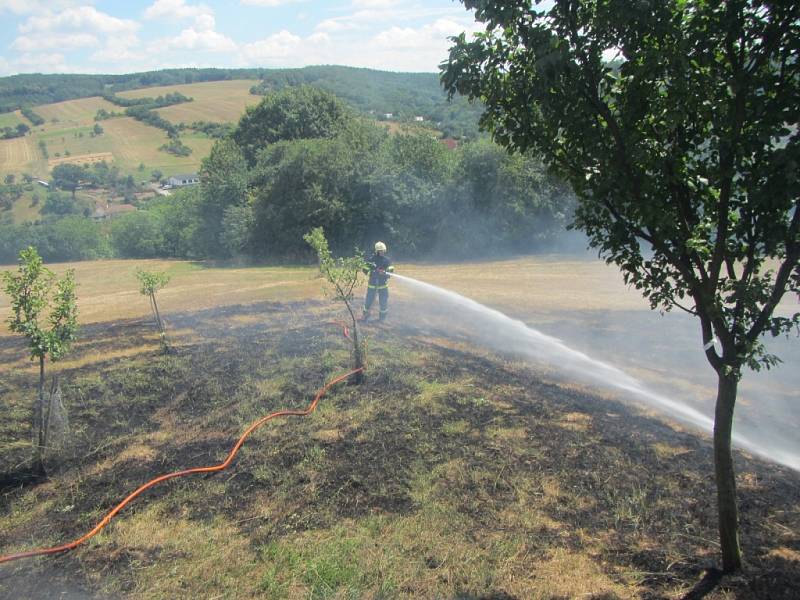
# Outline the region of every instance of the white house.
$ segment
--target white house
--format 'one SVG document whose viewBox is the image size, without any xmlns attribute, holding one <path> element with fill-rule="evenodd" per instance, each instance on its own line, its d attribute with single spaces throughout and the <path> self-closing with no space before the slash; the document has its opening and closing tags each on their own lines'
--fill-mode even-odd
<svg viewBox="0 0 800 600">
<path fill-rule="evenodd" d="M 171 187 L 181 187 L 190 185 L 199 184 L 200 182 L 199 176 L 195 173 L 188 174 L 181 174 L 170 176 L 167 180 L 167 185 Z"/>
</svg>

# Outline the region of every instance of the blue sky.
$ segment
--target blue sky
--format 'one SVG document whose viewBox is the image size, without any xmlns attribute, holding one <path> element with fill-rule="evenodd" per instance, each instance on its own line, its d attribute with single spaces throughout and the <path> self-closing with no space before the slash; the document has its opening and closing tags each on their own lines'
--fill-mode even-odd
<svg viewBox="0 0 800 600">
<path fill-rule="evenodd" d="M 0 75 L 35 72 L 120 73 L 176 67 L 296 67 L 314 64 L 338 64 L 398 71 L 434 71 L 447 54 L 448 36 L 478 29 L 471 16 L 457 0 L 45 0 L 0 0 Z"/>
</svg>

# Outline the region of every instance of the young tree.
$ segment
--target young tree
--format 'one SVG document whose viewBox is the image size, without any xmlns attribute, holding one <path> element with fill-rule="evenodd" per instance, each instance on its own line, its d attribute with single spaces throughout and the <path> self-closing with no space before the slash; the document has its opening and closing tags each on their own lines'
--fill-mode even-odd
<svg viewBox="0 0 800 600">
<path fill-rule="evenodd" d="M 75 338 L 78 326 L 77 321 L 76 286 L 73 270 L 68 270 L 62 279 L 56 281 L 54 274 L 44 266 L 41 258 L 35 248 L 29 247 L 19 253 L 19 269 L 16 274 L 10 271 L 2 273 L 5 293 L 10 297 L 12 314 L 8 320 L 10 331 L 24 335 L 27 339 L 32 359 L 39 359 L 38 398 L 33 410 L 33 430 L 36 444 L 35 467 L 40 474 L 44 474 L 44 456 L 47 446 L 47 421 L 44 385 L 46 358 L 56 361 L 68 351 Z"/>
<path fill-rule="evenodd" d="M 349 314 L 351 322 L 351 339 L 353 346 L 353 369 L 363 369 L 353 375 L 351 381 L 357 385 L 364 381 L 365 349 L 362 341 L 355 310 L 352 305 L 353 299 L 353 291 L 360 279 L 362 271 L 366 265 L 362 255 L 359 251 L 352 257 L 334 259 L 329 249 L 327 240 L 322 227 L 317 227 L 302 237 L 315 251 L 318 258 L 320 271 L 333 288 L 334 292 L 334 298 L 343 302 Z"/>
<path fill-rule="evenodd" d="M 168 349 L 168 344 L 164 325 L 157 305 L 156 296 L 156 292 L 166 286 L 170 279 L 169 275 L 163 272 L 150 272 L 140 269 L 136 269 L 136 276 L 140 285 L 139 293 L 149 297 L 151 308 L 155 322 L 159 330 L 161 347 L 165 353 Z"/>
<path fill-rule="evenodd" d="M 442 80 L 450 95 L 458 92 L 486 103 L 482 123 L 498 142 L 515 151 L 539 150 L 551 167 L 570 181 L 581 201 L 574 220 L 606 260 L 620 265 L 626 281 L 640 289 L 654 307 L 682 309 L 699 318 L 706 357 L 718 378 L 714 428 L 714 451 L 723 571 L 730 572 L 741 568 L 731 435 L 737 387 L 743 368 L 772 367 L 779 359 L 767 353 L 760 339 L 766 331 L 776 335 L 788 332 L 800 322 L 800 315 L 775 316 L 775 309 L 787 291 L 800 294 L 800 203 L 798 107 L 800 92 L 800 6 L 797 2 L 669 0 L 649 2 L 555 0 L 550 10 L 535 9 L 530 0 L 462 0 L 487 27 L 469 41 L 464 34 L 454 38 L 448 62 L 442 65 Z"/>
</svg>

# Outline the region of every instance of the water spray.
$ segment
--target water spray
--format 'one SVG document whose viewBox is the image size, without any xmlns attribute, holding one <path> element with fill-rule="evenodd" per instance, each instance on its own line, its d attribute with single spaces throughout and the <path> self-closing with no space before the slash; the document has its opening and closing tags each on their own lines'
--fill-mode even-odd
<svg viewBox="0 0 800 600">
<path fill-rule="evenodd" d="M 617 389 L 679 420 L 708 432 L 713 432 L 713 419 L 700 411 L 686 404 L 650 390 L 642 382 L 614 366 L 591 357 L 584 353 L 569 347 L 561 340 L 544 333 L 483 304 L 457 293 L 404 275 L 393 274 L 393 277 L 422 293 L 434 296 L 440 300 L 459 307 L 463 313 L 467 313 L 471 333 L 485 343 L 500 336 L 504 339 L 503 350 L 539 362 L 551 365 L 560 371 L 582 380 Z M 768 448 L 740 434 L 734 433 L 732 437 L 734 444 L 753 453 L 800 471 L 800 457 L 795 453 Z"/>
</svg>

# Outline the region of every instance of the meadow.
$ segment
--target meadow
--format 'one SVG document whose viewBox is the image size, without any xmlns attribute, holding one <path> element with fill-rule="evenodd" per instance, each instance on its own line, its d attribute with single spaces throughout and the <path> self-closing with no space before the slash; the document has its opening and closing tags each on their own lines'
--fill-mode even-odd
<svg viewBox="0 0 800 600">
<path fill-rule="evenodd" d="M 448 319 L 398 281 L 393 283 L 389 322 L 364 325 L 369 355 L 366 384 L 333 388 L 310 417 L 272 422 L 254 434 L 228 472 L 170 482 L 145 494 L 88 544 L 66 555 L 0 565 L 0 597 L 29 598 L 74 594 L 102 598 L 542 598 L 677 598 L 702 589 L 703 570 L 715 561 L 716 516 L 709 436 L 625 401 L 611 391 L 566 379 L 546 368 L 488 348 L 448 326 L 460 320 L 451 306 Z M 247 424 L 273 409 L 306 406 L 316 389 L 349 366 L 349 350 L 337 323 L 343 311 L 323 295 L 323 283 L 312 268 L 231 266 L 155 260 L 54 264 L 55 271 L 76 268 L 83 330 L 73 352 L 55 367 L 70 411 L 71 441 L 45 481 L 26 480 L 27 420 L 36 375 L 19 338 L 0 331 L 0 390 L 5 418 L 0 430 L 3 498 L 0 508 L 0 553 L 65 542 L 83 533 L 128 492 L 156 474 L 220 461 Z M 403 274 L 453 289 L 541 328 L 614 331 L 655 316 L 637 293 L 624 287 L 618 272 L 598 261 L 555 256 L 478 263 L 398 265 Z M 724 581 L 705 598 L 794 598 L 800 591 L 800 474 L 737 451 L 743 541 L 748 563 L 744 575 Z M 146 299 L 137 292 L 135 268 L 169 271 L 173 279 L 158 295 L 173 349 L 161 355 Z M 608 361 L 626 351 L 620 344 L 603 353 Z M 0 315 L 8 312 L 8 299 L 0 295 Z"/>
<path fill-rule="evenodd" d="M 0 128 L 11 127 L 12 128 L 21 123 L 29 124 L 26 119 L 24 119 L 19 111 L 13 111 L 15 112 L 4 113 L 0 113 Z"/>
<path fill-rule="evenodd" d="M 159 170 L 166 175 L 197 171 L 203 158 L 208 155 L 214 140 L 202 134 L 187 131 L 181 136 L 182 142 L 192 149 L 192 154 L 186 157 L 175 156 L 157 149 L 169 140 L 163 130 L 146 125 L 129 117 L 113 118 L 100 122 L 105 132 L 95 137 L 91 135 L 97 111 L 103 109 L 109 112 L 123 112 L 123 109 L 99 97 L 91 97 L 33 107 L 34 111 L 45 119 L 45 124 L 33 128 L 26 137 L 0 141 L 0 175 L 29 173 L 38 178 L 47 179 L 53 166 L 60 162 L 80 162 L 84 156 L 100 153 L 108 153 L 108 159 L 124 173 L 147 178 L 152 170 Z M 161 116 L 174 124 L 207 121 L 236 123 L 247 105 L 257 104 L 260 97 L 249 94 L 253 80 L 234 80 L 161 87 L 122 92 L 120 96 L 134 98 L 146 96 L 151 97 L 177 91 L 193 98 L 192 102 L 159 109 Z M 20 122 L 29 123 L 17 112 L 0 115 L 0 126 L 13 126 Z M 39 146 L 40 141 L 47 145 L 48 158 L 44 157 Z"/>
<path fill-rule="evenodd" d="M 208 82 L 191 84 L 156 87 L 120 92 L 119 96 L 127 98 L 155 97 L 177 92 L 192 98 L 192 102 L 179 104 L 155 110 L 158 114 L 168 121 L 177 124 L 183 122 L 188 125 L 195 121 L 224 122 L 237 122 L 247 107 L 258 103 L 262 97 L 249 93 L 250 88 L 256 83 L 252 80 L 232 80 L 228 81 Z"/>
</svg>

